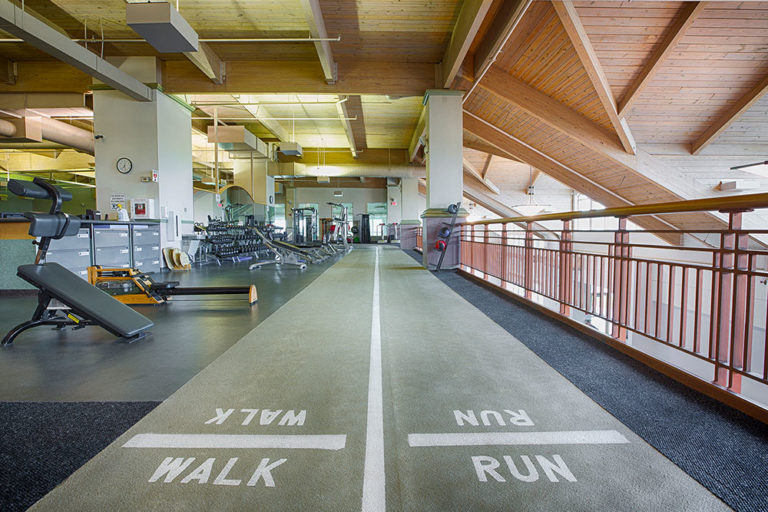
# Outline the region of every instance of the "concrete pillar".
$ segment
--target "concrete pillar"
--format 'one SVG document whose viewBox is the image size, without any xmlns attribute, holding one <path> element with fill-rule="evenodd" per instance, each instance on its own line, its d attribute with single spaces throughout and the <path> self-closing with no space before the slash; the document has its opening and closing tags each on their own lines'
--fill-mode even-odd
<svg viewBox="0 0 768 512">
<path fill-rule="evenodd" d="M 462 91 L 444 90 L 428 90 L 424 100 L 426 111 L 426 134 L 427 138 L 425 151 L 427 176 L 427 209 L 421 216 L 423 220 L 423 262 L 426 267 L 437 264 L 440 254 L 435 248 L 439 231 L 451 217 L 446 210 L 449 205 L 463 200 L 463 160 Z M 459 251 L 458 232 L 455 231 L 449 242 L 442 268 L 446 269 L 455 268 L 459 265 Z M 466 212 L 462 210 L 459 217 L 466 217 Z"/>
<path fill-rule="evenodd" d="M 153 91 L 153 100 L 149 102 L 134 101 L 119 91 L 98 88 L 94 93 L 95 171 L 97 206 L 102 213 L 116 215 L 111 199 L 122 194 L 127 204 L 132 199 L 154 199 L 154 217 L 165 221 L 161 226 L 161 246 L 181 248 L 181 234 L 193 231 L 193 208 L 191 126 L 191 108 L 156 90 Z M 130 58 L 122 61 L 121 67 L 141 80 L 147 82 L 157 82 L 155 58 Z M 119 159 L 130 159 L 130 165 L 123 160 L 122 173 L 117 169 Z M 157 174 L 157 181 L 152 181 L 153 174 Z"/>
<path fill-rule="evenodd" d="M 420 218 L 422 206 L 424 199 L 419 193 L 419 178 L 401 178 L 401 233 L 400 243 L 402 249 L 413 249 L 416 245 L 416 238 L 417 228 L 421 226 L 421 220 Z"/>
</svg>

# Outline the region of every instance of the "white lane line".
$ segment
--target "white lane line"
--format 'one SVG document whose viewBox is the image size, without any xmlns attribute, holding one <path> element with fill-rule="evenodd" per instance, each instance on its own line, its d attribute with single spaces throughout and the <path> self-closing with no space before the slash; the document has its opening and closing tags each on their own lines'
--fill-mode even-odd
<svg viewBox="0 0 768 512">
<path fill-rule="evenodd" d="M 214 434 L 168 434 L 146 433 L 136 435 L 126 442 L 122 447 L 131 448 L 214 448 L 237 449 L 267 449 L 271 448 L 294 449 L 342 450 L 346 443 L 346 435 L 236 435 Z"/>
<path fill-rule="evenodd" d="M 383 400 L 380 314 L 379 291 L 379 249 L 376 247 L 373 292 L 371 338 L 368 401 L 366 445 L 363 481 L 362 512 L 380 512 L 386 510 L 383 423 Z"/>
<path fill-rule="evenodd" d="M 624 444 L 629 442 L 623 435 L 614 430 L 596 430 L 592 431 L 562 431 L 540 432 L 503 432 L 481 433 L 444 433 L 422 434 L 409 434 L 408 439 L 410 447 L 468 446 L 528 445 Z"/>
</svg>

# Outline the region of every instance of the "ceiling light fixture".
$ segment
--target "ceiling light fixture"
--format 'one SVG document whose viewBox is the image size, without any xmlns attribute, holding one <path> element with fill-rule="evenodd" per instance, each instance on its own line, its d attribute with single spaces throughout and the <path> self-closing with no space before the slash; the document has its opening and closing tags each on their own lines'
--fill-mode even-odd
<svg viewBox="0 0 768 512">
<path fill-rule="evenodd" d="M 731 167 L 730 169 L 734 171 L 738 170 L 743 171 L 763 177 L 768 178 L 768 161 L 763 161 L 754 163 Z"/>
</svg>

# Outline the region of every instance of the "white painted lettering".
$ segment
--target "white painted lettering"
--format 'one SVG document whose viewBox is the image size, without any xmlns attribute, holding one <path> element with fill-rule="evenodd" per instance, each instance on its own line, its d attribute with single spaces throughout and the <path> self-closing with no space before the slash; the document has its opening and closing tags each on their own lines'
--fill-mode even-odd
<svg viewBox="0 0 768 512">
<path fill-rule="evenodd" d="M 459 426 L 464 426 L 465 421 L 473 426 L 478 426 L 479 423 L 473 411 L 469 410 L 466 414 L 462 411 L 458 410 L 453 410 L 456 421 Z"/>
<path fill-rule="evenodd" d="M 490 422 L 489 417 L 491 415 L 495 418 L 498 425 L 501 426 L 506 426 L 506 425 L 501 414 L 495 411 L 484 410 L 486 411 L 481 411 L 480 415 L 483 423 L 486 426 L 490 426 Z"/>
<path fill-rule="evenodd" d="M 534 422 L 530 418 L 524 410 L 518 410 L 517 412 L 509 410 L 504 410 L 504 412 L 510 415 L 509 422 L 514 425 L 519 426 L 534 426 Z"/>
<path fill-rule="evenodd" d="M 229 409 L 225 411 L 220 408 L 216 408 L 216 416 L 205 422 L 205 424 L 211 424 L 213 423 L 218 424 L 222 424 L 236 409 Z"/>
<path fill-rule="evenodd" d="M 306 410 L 301 410 L 297 416 L 293 410 L 288 410 L 283 417 L 279 423 L 280 426 L 286 426 L 284 425 L 293 426 L 303 426 L 306 418 Z"/>
<path fill-rule="evenodd" d="M 197 480 L 198 484 L 203 484 L 207 483 L 210 477 L 213 465 L 215 458 L 209 458 L 204 462 L 196 469 L 191 473 L 181 480 L 182 484 L 188 483 L 193 480 Z"/>
<path fill-rule="evenodd" d="M 533 482 L 539 479 L 539 475 L 529 456 L 522 455 L 521 459 L 525 465 L 527 470 L 527 475 L 523 475 L 518 469 L 513 461 L 512 457 L 508 456 L 503 457 L 507 465 L 512 476 L 518 480 L 525 482 Z"/>
<path fill-rule="evenodd" d="M 215 485 L 238 486 L 241 484 L 241 480 L 227 479 L 228 474 L 232 468 L 238 460 L 238 458 L 230 458 L 225 466 L 216 478 L 213 483 Z"/>
<path fill-rule="evenodd" d="M 551 482 L 559 482 L 555 474 L 556 473 L 570 482 L 576 482 L 576 479 L 565 463 L 560 455 L 556 454 L 552 456 L 553 462 L 549 460 L 545 457 L 540 455 L 536 455 L 536 459 Z"/>
<path fill-rule="evenodd" d="M 472 461 L 479 481 L 483 482 L 487 482 L 487 475 L 489 475 L 499 482 L 504 482 L 506 481 L 496 470 L 501 464 L 494 458 L 486 456 L 472 456 Z"/>
<path fill-rule="evenodd" d="M 195 459 L 194 457 L 186 459 L 180 458 L 166 457 L 149 480 L 150 483 L 155 482 L 165 475 L 164 483 L 170 483 L 184 471 Z"/>
<path fill-rule="evenodd" d="M 260 479 L 263 479 L 265 487 L 275 487 L 274 479 L 272 478 L 271 471 L 288 460 L 286 459 L 280 459 L 270 464 L 268 457 L 261 460 L 259 465 L 248 482 L 246 486 L 255 486 Z"/>
<path fill-rule="evenodd" d="M 268 425 L 272 423 L 282 411 L 283 410 L 272 411 L 268 409 L 263 409 L 261 413 L 260 421 L 260 425 Z"/>
<path fill-rule="evenodd" d="M 249 425 L 259 410 L 260 409 L 241 409 L 241 412 L 246 413 L 247 413 L 247 417 L 243 420 L 242 425 L 245 426 Z"/>
</svg>

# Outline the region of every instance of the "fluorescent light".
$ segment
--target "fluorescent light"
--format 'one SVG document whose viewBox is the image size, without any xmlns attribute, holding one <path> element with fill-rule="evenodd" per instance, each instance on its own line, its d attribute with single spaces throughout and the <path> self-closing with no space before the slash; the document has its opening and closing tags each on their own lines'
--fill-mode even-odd
<svg viewBox="0 0 768 512">
<path fill-rule="evenodd" d="M 768 178 L 768 161 L 763 161 L 739 166 L 731 167 L 731 170 L 739 170 L 743 171 L 763 177 Z"/>
</svg>

